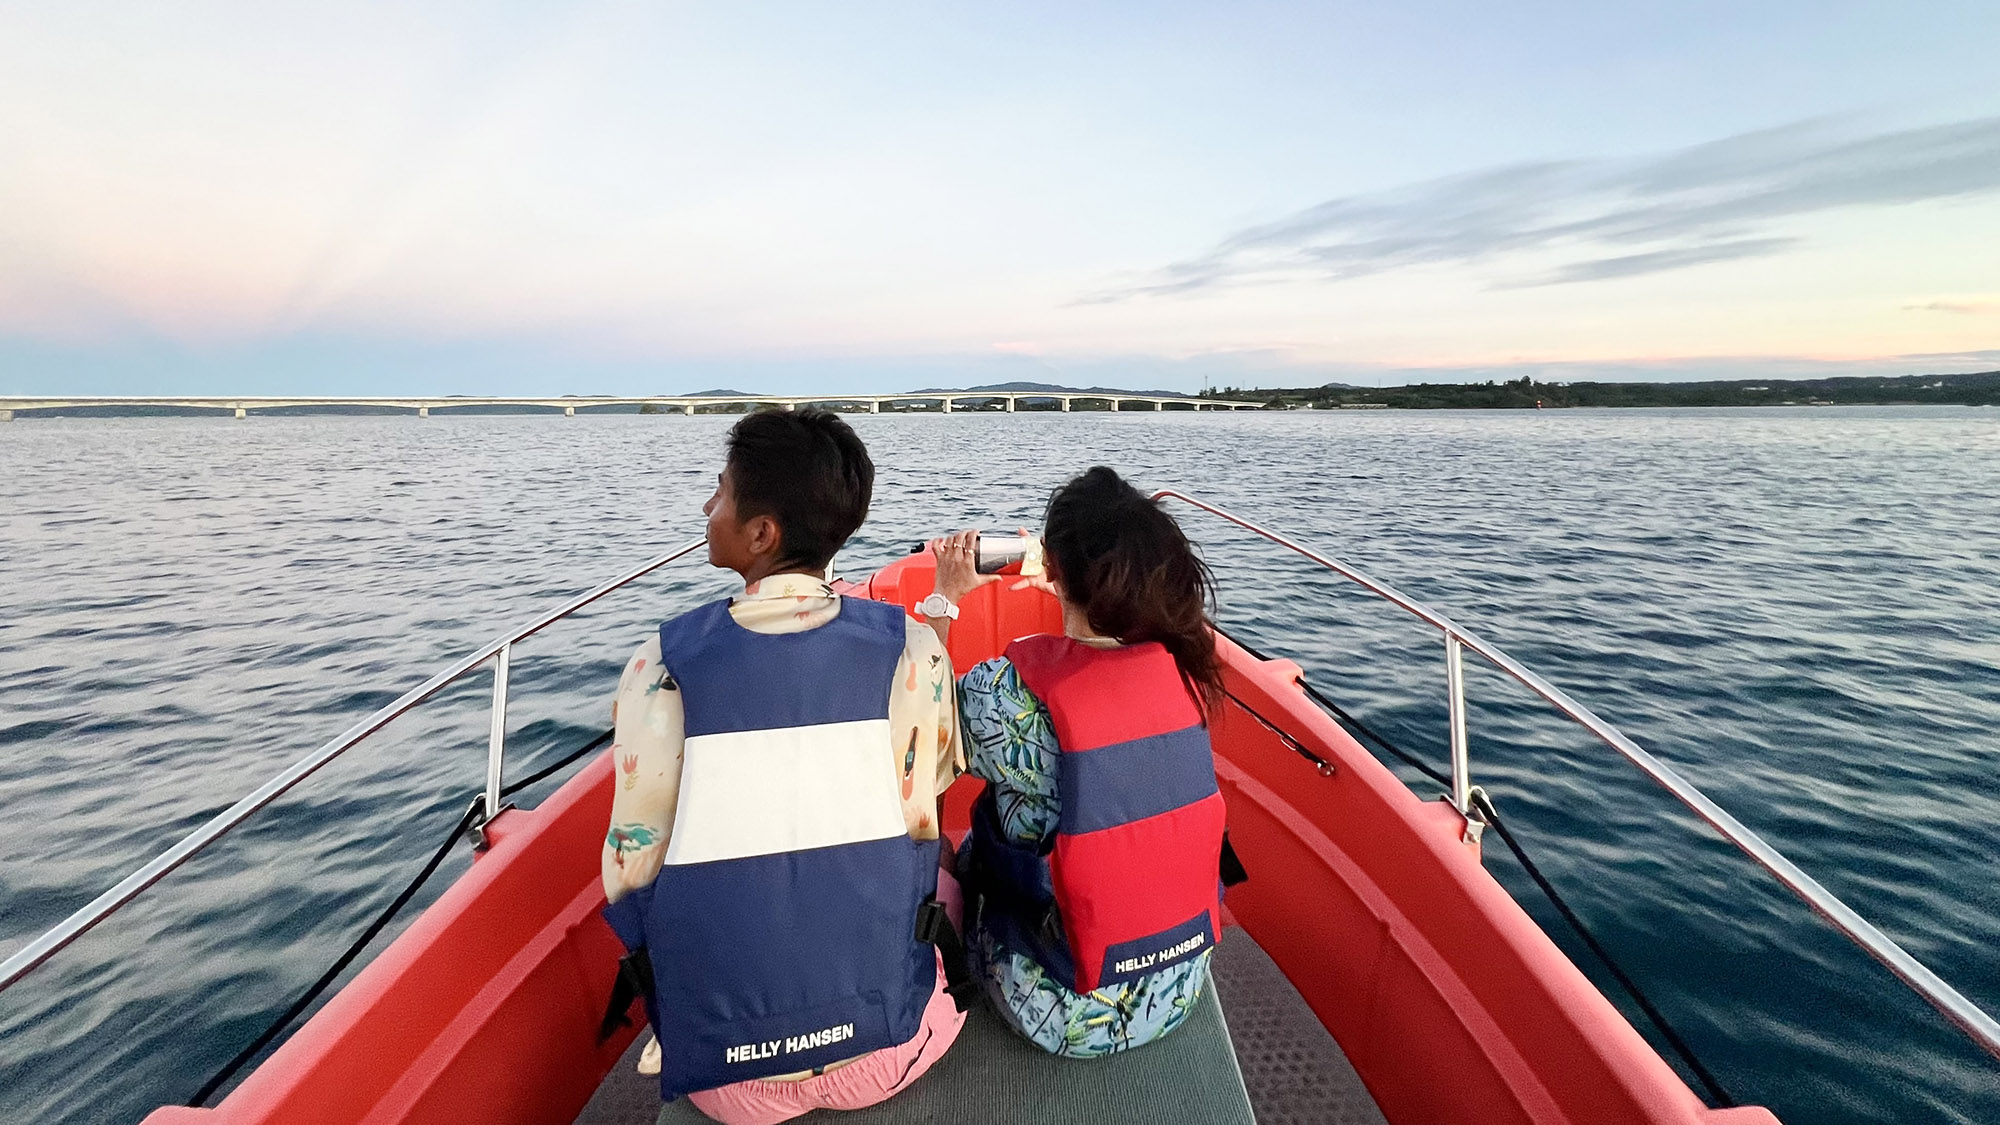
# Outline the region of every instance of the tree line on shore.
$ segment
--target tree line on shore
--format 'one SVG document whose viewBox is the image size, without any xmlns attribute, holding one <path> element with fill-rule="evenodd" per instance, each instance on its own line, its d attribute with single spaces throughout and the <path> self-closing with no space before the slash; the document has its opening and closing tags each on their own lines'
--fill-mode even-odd
<svg viewBox="0 0 2000 1125">
<path fill-rule="evenodd" d="M 1223 388 L 1212 392 L 1216 397 L 1263 401 L 1268 409 L 1365 407 L 1370 406 L 1410 409 L 1518 409 L 1582 407 L 1695 407 L 1799 405 L 2000 405 L 2000 370 L 1978 373 L 1788 380 L 1750 379 L 1685 382 L 1539 382 L 1528 376 L 1502 382 L 1423 384 L 1376 388 L 1330 384 L 1319 387 L 1279 389 Z"/>
</svg>

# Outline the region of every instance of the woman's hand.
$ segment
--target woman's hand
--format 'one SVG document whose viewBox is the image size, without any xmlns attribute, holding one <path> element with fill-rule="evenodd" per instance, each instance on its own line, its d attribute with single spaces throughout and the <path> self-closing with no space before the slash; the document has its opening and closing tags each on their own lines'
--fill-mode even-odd
<svg viewBox="0 0 2000 1125">
<path fill-rule="evenodd" d="M 1038 590 L 1060 599 L 1061 591 L 1044 575 L 1035 575 L 1020 578 L 1009 587 L 1016 591 L 1027 589 Z"/>
<path fill-rule="evenodd" d="M 999 575 L 981 574 L 976 571 L 976 546 L 980 532 L 975 529 L 969 529 L 931 541 L 927 544 L 937 559 L 934 591 L 955 604 L 960 603 L 964 597 L 977 588 L 999 580 Z"/>
</svg>

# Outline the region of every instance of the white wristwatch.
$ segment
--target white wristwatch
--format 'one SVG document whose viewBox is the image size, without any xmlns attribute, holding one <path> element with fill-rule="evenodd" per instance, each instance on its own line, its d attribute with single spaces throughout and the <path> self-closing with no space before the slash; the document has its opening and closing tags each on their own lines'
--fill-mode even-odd
<svg viewBox="0 0 2000 1125">
<path fill-rule="evenodd" d="M 942 618 L 952 620 L 958 619 L 960 612 L 959 607 L 941 594 L 933 592 L 918 603 L 915 608 L 918 614 L 927 618 Z"/>
</svg>

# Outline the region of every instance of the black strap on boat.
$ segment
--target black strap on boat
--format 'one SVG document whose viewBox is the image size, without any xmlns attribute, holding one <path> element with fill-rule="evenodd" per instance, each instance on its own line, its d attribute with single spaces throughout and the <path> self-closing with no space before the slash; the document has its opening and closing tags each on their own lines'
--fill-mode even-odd
<svg viewBox="0 0 2000 1125">
<path fill-rule="evenodd" d="M 1386 742 L 1312 686 L 1301 676 L 1294 682 L 1312 699 L 1352 731 L 1359 732 L 1384 750 L 1435 780 L 1448 785 L 1449 780 L 1421 761 Z M 1331 777 L 1336 771 L 1335 765 L 1307 748 L 1293 736 L 1247 704 L 1243 699 L 1225 690 L 1225 695 L 1242 710 L 1268 729 L 1297 754 L 1314 763 L 1323 776 Z M 1273 659 L 1212 621 L 1211 626 L 1218 635 L 1226 638 L 1257 660 L 1266 661 Z"/>
<path fill-rule="evenodd" d="M 1449 789 L 1451 781 L 1448 775 L 1417 757 L 1395 746 L 1310 684 L 1301 676 L 1296 682 L 1305 694 L 1359 739 L 1373 744 L 1386 753 L 1414 769 L 1431 780 Z"/>
<path fill-rule="evenodd" d="M 601 1045 L 618 1030 L 631 1024 L 629 1012 L 634 1000 L 654 996 L 655 979 L 648 952 L 644 947 L 629 953 L 620 959 L 605 1012 L 600 1022 L 597 1041 Z"/>
<path fill-rule="evenodd" d="M 459 839 L 484 816 L 484 796 L 475 799 L 425 866 L 319 979 L 317 980 L 253 1041 L 213 1075 L 186 1104 L 198 1109 L 247 1063 L 283 1033 L 285 1029 L 317 999 L 415 895 L 446 858 Z M 547 778 L 610 742 L 614 732 L 608 729 L 574 751 L 547 766 L 502 788 L 501 796 L 512 795 Z"/>
<path fill-rule="evenodd" d="M 1322 777 L 1333 777 L 1337 772 L 1337 765 L 1311 750 L 1290 733 L 1258 711 L 1238 696 L 1224 689 L 1224 695 L 1241 710 L 1267 729 L 1288 748 L 1303 758 L 1311 762 Z"/>
<path fill-rule="evenodd" d="M 946 990 L 960 1012 L 968 1011 L 974 1003 L 978 988 L 970 973 L 966 951 L 958 929 L 952 923 L 944 906 L 932 897 L 922 903 L 917 911 L 914 937 L 917 941 L 935 947 L 939 952 L 946 980 Z"/>
</svg>

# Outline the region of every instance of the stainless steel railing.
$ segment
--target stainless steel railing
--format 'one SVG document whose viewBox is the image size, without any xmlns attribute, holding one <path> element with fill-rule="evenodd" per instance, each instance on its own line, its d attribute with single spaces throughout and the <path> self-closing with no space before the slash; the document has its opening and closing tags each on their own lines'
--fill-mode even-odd
<svg viewBox="0 0 2000 1125">
<path fill-rule="evenodd" d="M 1436 627 L 1444 634 L 1451 765 L 1451 803 L 1472 823 L 1470 772 L 1461 651 L 1474 652 L 1554 706 L 1560 712 L 1623 755 L 1938 1010 L 1996 1058 L 2000 1058 L 2000 1023 L 1946 982 L 1674 770 L 1578 702 L 1501 650 L 1434 610 L 1348 564 L 1322 554 L 1222 508 L 1174 490 L 1160 490 L 1152 498 L 1178 500 L 1220 518 L 1317 563 Z"/>
<path fill-rule="evenodd" d="M 498 813 L 504 757 L 505 712 L 509 663 L 512 646 L 610 593 L 704 546 L 705 538 L 697 538 L 563 604 L 513 632 L 493 640 L 344 731 L 196 829 L 98 897 L 0 963 L 0 990 L 6 989 L 57 952 L 104 921 L 147 888 L 240 824 L 247 818 L 397 718 L 488 661 L 494 660 L 493 698 L 480 829 Z"/>
</svg>

